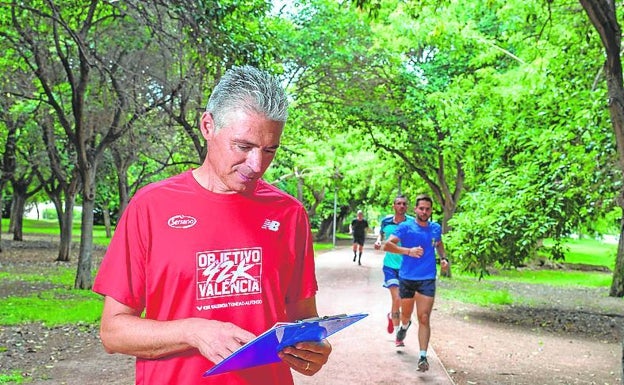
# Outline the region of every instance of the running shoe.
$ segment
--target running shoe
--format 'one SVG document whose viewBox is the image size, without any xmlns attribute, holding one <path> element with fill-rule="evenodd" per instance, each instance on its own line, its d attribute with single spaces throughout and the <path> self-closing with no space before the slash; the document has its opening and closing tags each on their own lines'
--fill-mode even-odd
<svg viewBox="0 0 624 385">
<path fill-rule="evenodd" d="M 390 335 L 391 334 L 394 332 L 394 328 L 393 321 L 391 315 L 391 313 L 388 313 L 387 316 L 388 322 L 387 327 L 387 331 Z"/>
<path fill-rule="evenodd" d="M 429 369 L 429 365 L 426 357 L 425 356 L 421 356 L 418 362 L 418 371 L 423 372 L 427 371 Z"/>
<path fill-rule="evenodd" d="M 409 321 L 406 327 L 401 326 L 399 327 L 396 335 L 396 339 L 395 343 L 397 347 L 400 347 L 405 346 L 403 342 L 406 336 L 407 331 L 411 325 L 411 321 Z"/>
</svg>

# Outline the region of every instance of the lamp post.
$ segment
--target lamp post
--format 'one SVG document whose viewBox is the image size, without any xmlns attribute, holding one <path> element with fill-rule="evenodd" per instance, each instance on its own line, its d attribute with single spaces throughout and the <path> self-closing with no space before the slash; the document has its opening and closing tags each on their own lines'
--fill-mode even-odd
<svg viewBox="0 0 624 385">
<path fill-rule="evenodd" d="M 334 158 L 334 173 L 332 176 L 334 183 L 334 198 L 333 221 L 333 247 L 336 248 L 336 238 L 337 218 L 337 198 L 338 184 L 342 177 L 338 169 L 335 164 L 336 164 L 336 160 Z"/>
<path fill-rule="evenodd" d="M 336 236 L 337 216 L 337 188 L 335 185 L 334 190 L 334 203 L 333 222 L 333 246 L 335 249 L 336 245 Z"/>
</svg>

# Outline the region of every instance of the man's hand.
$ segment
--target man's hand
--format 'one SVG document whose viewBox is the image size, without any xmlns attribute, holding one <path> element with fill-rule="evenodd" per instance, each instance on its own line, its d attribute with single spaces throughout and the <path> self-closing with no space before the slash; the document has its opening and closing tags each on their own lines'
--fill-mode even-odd
<svg viewBox="0 0 624 385">
<path fill-rule="evenodd" d="M 424 251 L 424 250 L 422 247 L 418 246 L 417 247 L 413 247 L 408 249 L 408 251 L 407 255 L 411 257 L 414 257 L 419 258 L 423 255 Z"/>
<path fill-rule="evenodd" d="M 332 348 L 328 341 L 325 339 L 319 342 L 300 342 L 293 346 L 288 346 L 278 353 L 279 357 L 294 370 L 304 375 L 311 376 L 317 373 L 327 362 L 332 349 Z"/>
<path fill-rule="evenodd" d="M 380 240 L 376 240 L 374 244 L 374 249 L 376 250 L 380 250 L 381 248 L 381 242 Z"/>
<path fill-rule="evenodd" d="M 447 276 L 449 275 L 450 265 L 450 264 L 447 258 L 441 258 L 440 261 L 440 270 L 442 275 Z"/>
<path fill-rule="evenodd" d="M 187 320 L 186 332 L 191 345 L 197 348 L 202 355 L 211 361 L 216 364 L 220 362 L 246 343 L 254 339 L 255 335 L 239 327 L 232 323 L 193 318 Z"/>
</svg>

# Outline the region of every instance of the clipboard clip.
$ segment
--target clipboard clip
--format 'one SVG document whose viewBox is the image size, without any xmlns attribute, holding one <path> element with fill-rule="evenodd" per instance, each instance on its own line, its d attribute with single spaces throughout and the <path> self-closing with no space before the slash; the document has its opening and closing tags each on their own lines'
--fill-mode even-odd
<svg viewBox="0 0 624 385">
<path fill-rule="evenodd" d="M 338 315 L 325 316 L 321 316 L 301 319 L 294 322 L 300 323 L 307 322 L 315 322 L 328 320 L 336 318 L 340 318 L 345 317 L 348 315 L 346 314 L 336 314 Z"/>
</svg>

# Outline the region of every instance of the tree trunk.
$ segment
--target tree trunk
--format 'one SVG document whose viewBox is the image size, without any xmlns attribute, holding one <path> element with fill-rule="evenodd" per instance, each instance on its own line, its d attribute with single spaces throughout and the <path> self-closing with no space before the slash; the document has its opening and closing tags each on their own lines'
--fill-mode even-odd
<svg viewBox="0 0 624 385">
<path fill-rule="evenodd" d="M 79 258 L 75 283 L 74 288 L 79 289 L 84 289 L 88 290 L 92 288 L 92 279 L 91 274 L 93 243 L 93 225 L 94 217 L 93 213 L 95 206 L 95 193 L 96 189 L 95 176 L 96 167 L 91 167 L 83 174 L 84 186 L 82 201 L 82 212 L 81 235 Z"/>
<path fill-rule="evenodd" d="M 9 117 L 12 116 L 11 109 L 7 106 L 3 106 L 3 109 L 0 113 L 4 113 L 7 115 L 2 119 L 5 124 L 5 128 L 8 128 L 4 145 L 4 151 L 0 165 L 1 166 L 0 173 L 0 252 L 2 252 L 2 243 L 1 241 L 2 227 L 1 223 L 4 203 L 3 200 L 3 191 L 6 183 L 11 181 L 14 177 L 16 166 L 17 130 L 24 124 L 19 120 L 12 124 L 8 123 L 14 121 Z M 4 102 L 9 99 L 4 98 Z"/>
<path fill-rule="evenodd" d="M 110 204 L 106 203 L 102 206 L 104 226 L 105 226 L 106 237 L 110 239 L 112 236 L 112 229 L 110 213 L 109 205 Z"/>
<path fill-rule="evenodd" d="M 127 206 L 129 202 L 130 198 L 130 191 L 128 182 L 127 178 L 127 167 L 120 167 L 121 161 L 115 163 L 117 166 L 117 173 L 118 177 L 117 184 L 118 182 L 119 204 L 118 219 L 121 217 Z"/>
<path fill-rule="evenodd" d="M 12 205 L 11 210 L 11 214 L 9 230 L 13 233 L 13 241 L 23 241 L 23 219 L 26 197 L 14 191 Z"/>
<path fill-rule="evenodd" d="M 58 255 L 56 261 L 65 262 L 69 262 L 72 243 L 73 219 L 73 213 L 75 197 L 66 193 L 63 207 L 59 196 L 50 196 L 56 208 L 57 216 L 59 223 L 60 234 Z"/>
<path fill-rule="evenodd" d="M 332 234 L 333 228 L 333 214 L 322 220 L 315 238 L 316 241 L 325 241 L 329 239 L 334 235 Z M 336 232 L 339 232 L 345 217 L 349 209 L 349 206 L 340 206 L 338 209 L 336 221 Z"/>
<path fill-rule="evenodd" d="M 620 235 L 618 243 L 618 248 L 616 262 L 613 277 L 612 284 L 610 290 L 609 296 L 614 297 L 624 297 L 624 284 L 623 280 L 624 262 L 624 258 L 622 257 L 624 254 L 624 216 L 621 220 L 621 226 Z M 624 208 L 623 213 L 624 215 Z"/>
<path fill-rule="evenodd" d="M 2 223 L 3 203 L 3 187 L 4 183 L 0 183 L 0 253 L 3 251 L 2 246 Z"/>
<path fill-rule="evenodd" d="M 84 200 L 83 198 L 82 213 L 81 238 L 80 245 L 79 258 L 76 279 L 74 288 L 79 289 L 91 289 L 92 285 L 91 271 L 92 263 L 93 239 L 93 216 L 94 200 Z"/>
<path fill-rule="evenodd" d="M 315 241 L 319 241 L 319 242 L 328 240 L 329 239 L 333 236 L 332 232 L 333 226 L 333 215 L 322 220 L 315 238 Z"/>
<path fill-rule="evenodd" d="M 613 129 L 615 134 L 620 166 L 620 170 L 624 171 L 624 88 L 622 72 L 622 65 L 620 56 L 621 50 L 621 30 L 616 18 L 616 7 L 613 0 L 579 0 L 600 37 L 606 53 L 606 61 L 604 66 L 607 82 L 609 101 L 609 110 Z M 624 244 L 624 222 L 620 232 L 620 238 L 616 260 L 616 268 L 614 269 L 612 285 L 610 291 L 610 296 L 617 297 L 624 297 Z M 624 210 L 624 200 L 620 193 L 618 205 Z"/>
</svg>

